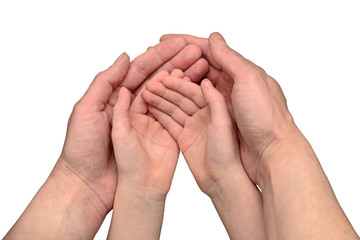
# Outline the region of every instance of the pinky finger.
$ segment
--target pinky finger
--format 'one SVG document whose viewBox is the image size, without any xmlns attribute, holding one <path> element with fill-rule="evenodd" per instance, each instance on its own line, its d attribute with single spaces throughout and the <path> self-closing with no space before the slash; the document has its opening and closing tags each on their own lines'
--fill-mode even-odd
<svg viewBox="0 0 360 240">
<path fill-rule="evenodd" d="M 148 108 L 149 111 L 156 120 L 166 129 L 175 140 L 177 140 L 183 129 L 183 127 L 168 115 L 164 113 L 158 109 L 149 105 Z"/>
</svg>

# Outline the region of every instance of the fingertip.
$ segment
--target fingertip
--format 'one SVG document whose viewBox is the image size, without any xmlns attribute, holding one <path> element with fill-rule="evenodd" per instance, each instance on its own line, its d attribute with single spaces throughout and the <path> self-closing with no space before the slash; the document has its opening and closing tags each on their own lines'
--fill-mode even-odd
<svg viewBox="0 0 360 240">
<path fill-rule="evenodd" d="M 177 34 L 165 34 L 160 37 L 160 42 L 164 41 L 170 38 L 173 38 L 179 35 Z"/>
<path fill-rule="evenodd" d="M 146 100 L 150 92 L 149 90 L 145 89 L 141 92 L 141 96 L 146 103 L 147 101 Z"/>
<path fill-rule="evenodd" d="M 182 70 L 178 69 L 174 69 L 171 73 L 170 75 L 172 76 L 181 78 L 184 77 L 184 72 Z"/>
<path fill-rule="evenodd" d="M 119 116 L 123 116 L 129 111 L 131 100 L 131 98 L 130 93 L 128 89 L 124 87 L 121 87 L 119 92 L 117 101 L 114 107 L 114 118 L 117 122 L 118 118 L 118 114 Z"/>
<path fill-rule="evenodd" d="M 201 83 L 201 87 L 206 90 L 212 90 L 214 87 L 212 83 L 209 79 L 204 79 Z"/>
<path fill-rule="evenodd" d="M 161 71 L 155 75 L 149 82 L 161 82 L 165 77 L 169 76 L 169 73 L 166 71 Z"/>
<path fill-rule="evenodd" d="M 216 44 L 222 43 L 226 44 L 226 42 L 223 36 L 218 32 L 213 32 L 209 37 L 210 42 L 212 42 Z"/>
<path fill-rule="evenodd" d="M 120 87 L 119 95 L 123 95 L 127 93 L 128 92 L 130 91 L 125 87 Z"/>
<path fill-rule="evenodd" d="M 210 107 L 211 108 L 216 105 L 223 104 L 221 103 L 225 102 L 225 99 L 221 93 L 217 90 L 209 79 L 204 79 L 201 83 L 201 85 L 202 91 L 206 101 Z"/>
<path fill-rule="evenodd" d="M 192 82 L 191 78 L 189 77 L 185 77 L 183 78 L 185 81 Z"/>
<path fill-rule="evenodd" d="M 141 96 L 143 100 L 147 105 L 148 103 L 148 106 L 155 104 L 156 106 L 157 102 L 156 99 L 157 99 L 155 94 L 148 90 L 144 90 L 141 94 Z"/>
<path fill-rule="evenodd" d="M 129 55 L 125 52 L 123 52 L 115 61 L 113 65 L 115 65 L 119 64 L 119 63 L 127 60 L 130 61 L 130 59 Z"/>
</svg>

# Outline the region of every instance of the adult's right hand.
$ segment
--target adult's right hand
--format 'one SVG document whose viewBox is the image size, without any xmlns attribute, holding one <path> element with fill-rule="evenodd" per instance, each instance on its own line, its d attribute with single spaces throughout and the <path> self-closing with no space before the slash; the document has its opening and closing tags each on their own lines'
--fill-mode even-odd
<svg viewBox="0 0 360 240">
<path fill-rule="evenodd" d="M 262 69 L 230 48 L 220 34 L 214 33 L 207 39 L 203 39 L 184 35 L 188 42 L 200 46 L 205 57 L 211 65 L 207 76 L 227 100 L 228 106 L 238 126 L 241 158 L 246 171 L 253 182 L 259 185 L 262 191 L 267 239 L 359 239 L 341 208 L 333 192 L 330 184 L 312 148 L 295 124 L 287 106 L 286 100 L 279 84 Z M 161 41 L 174 36 L 164 36 Z"/>
<path fill-rule="evenodd" d="M 194 37 L 188 35 L 184 35 L 188 42 L 192 44 L 197 44 L 202 50 L 204 55 L 211 65 L 207 76 L 221 93 L 225 96 L 229 109 L 237 124 L 239 133 L 241 157 L 245 168 L 249 176 L 254 183 L 259 184 L 259 175 L 257 174 L 262 166 L 271 155 L 282 143 L 288 139 L 291 134 L 298 131 L 288 110 L 285 97 L 278 83 L 262 69 L 233 50 L 227 45 L 223 37 L 218 33 L 214 33 L 207 39 Z M 169 39 L 175 35 L 164 35 L 161 40 Z"/>
</svg>

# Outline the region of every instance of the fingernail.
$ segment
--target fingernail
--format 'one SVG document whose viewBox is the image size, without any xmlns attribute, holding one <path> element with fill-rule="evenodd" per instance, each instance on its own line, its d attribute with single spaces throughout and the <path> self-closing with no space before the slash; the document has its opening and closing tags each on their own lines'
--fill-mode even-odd
<svg viewBox="0 0 360 240">
<path fill-rule="evenodd" d="M 203 79 L 203 84 L 206 89 L 211 89 L 212 88 L 212 84 L 211 84 L 210 80 L 206 79 L 204 81 Z"/>
<path fill-rule="evenodd" d="M 225 44 L 225 40 L 220 33 L 216 32 L 214 33 L 212 33 L 210 37 L 213 42 L 215 43 L 219 43 L 224 42 Z"/>
<path fill-rule="evenodd" d="M 115 64 L 119 62 L 126 56 L 126 52 L 123 52 L 116 60 L 114 63 Z"/>
</svg>

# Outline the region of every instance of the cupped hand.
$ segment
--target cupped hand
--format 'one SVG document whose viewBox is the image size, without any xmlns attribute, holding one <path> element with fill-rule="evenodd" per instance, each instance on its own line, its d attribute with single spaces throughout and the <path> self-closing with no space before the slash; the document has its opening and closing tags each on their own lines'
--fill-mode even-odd
<svg viewBox="0 0 360 240">
<path fill-rule="evenodd" d="M 207 76 L 225 97 L 229 109 L 237 124 L 240 143 L 240 151 L 242 160 L 247 173 L 254 183 L 259 183 L 259 178 L 258 173 L 266 162 L 274 152 L 278 151 L 287 140 L 296 136 L 299 132 L 288 109 L 285 97 L 278 83 L 261 68 L 245 58 L 235 51 L 229 48 L 222 36 L 218 33 L 214 33 L 207 39 L 184 35 L 188 43 L 195 44 L 201 48 L 204 56 L 210 64 L 210 67 Z M 171 39 L 175 35 L 164 35 L 161 40 Z"/>
<path fill-rule="evenodd" d="M 151 79 L 154 73 L 163 70 L 170 72 L 176 67 L 180 67 L 194 80 L 205 74 L 208 68 L 208 62 L 201 58 L 200 48 L 194 45 L 188 46 L 184 38 L 180 37 L 167 40 L 151 48 L 147 52 L 134 59 L 130 64 L 129 57 L 125 54 L 119 57 L 113 65 L 96 76 L 86 93 L 76 104 L 70 117 L 63 150 L 51 176 L 66 176 L 86 192 L 91 192 L 91 196 L 97 197 L 88 198 L 103 218 L 112 209 L 118 177 L 111 139 L 111 134 L 113 114 L 113 107 L 116 102 L 120 87 L 124 85 L 136 93 L 143 83 Z"/>
<path fill-rule="evenodd" d="M 169 132 L 177 142 L 201 190 L 210 196 L 212 191 L 213 185 L 226 178 L 241 174 L 246 175 L 242 167 L 239 152 L 237 136 L 235 131 L 223 97 L 216 89 L 209 87 L 210 81 L 204 81 L 201 87 L 178 74 L 178 76 L 164 76 L 161 82 L 157 81 L 152 81 L 147 84 L 146 89 L 142 94 L 143 99 L 149 104 L 149 111 Z"/>
<path fill-rule="evenodd" d="M 114 119 L 112 135 L 114 149 L 119 175 L 118 184 L 123 186 L 127 184 L 141 190 L 145 194 L 149 197 L 149 193 L 152 198 L 164 199 L 169 190 L 179 155 L 179 150 L 176 142 L 165 128 L 150 114 L 148 114 L 148 107 L 139 93 L 136 97 L 131 105 L 131 93 L 125 88 L 121 88 L 118 101 L 114 109 Z M 165 76 L 169 76 L 168 72 L 163 71 L 157 74 L 149 83 L 154 82 L 158 82 Z"/>
</svg>

